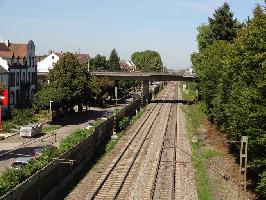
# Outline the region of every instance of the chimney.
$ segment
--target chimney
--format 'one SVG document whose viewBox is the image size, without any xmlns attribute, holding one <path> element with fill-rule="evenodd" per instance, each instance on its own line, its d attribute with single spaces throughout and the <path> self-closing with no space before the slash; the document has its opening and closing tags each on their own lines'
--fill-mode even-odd
<svg viewBox="0 0 266 200">
<path fill-rule="evenodd" d="M 5 43 L 7 47 L 8 45 L 8 48 L 10 44 L 9 40 L 6 40 Z"/>
</svg>

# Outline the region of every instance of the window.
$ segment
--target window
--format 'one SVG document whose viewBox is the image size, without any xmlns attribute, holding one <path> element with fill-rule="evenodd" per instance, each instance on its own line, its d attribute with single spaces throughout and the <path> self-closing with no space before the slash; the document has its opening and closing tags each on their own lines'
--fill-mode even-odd
<svg viewBox="0 0 266 200">
<path fill-rule="evenodd" d="M 33 68 L 35 64 L 34 63 L 34 57 L 32 57 L 32 66 Z"/>
<path fill-rule="evenodd" d="M 31 66 L 31 57 L 29 57 L 29 66 Z"/>
<path fill-rule="evenodd" d="M 25 81 L 25 72 L 23 72 L 22 81 Z"/>
<path fill-rule="evenodd" d="M 16 77 L 16 85 L 19 86 L 20 76 L 19 72 L 17 72 Z"/>
<path fill-rule="evenodd" d="M 31 83 L 35 83 L 34 84 L 36 83 L 36 78 L 35 74 L 37 73 L 33 72 L 32 73 L 31 79 L 32 77 Z"/>
<path fill-rule="evenodd" d="M 19 90 L 16 90 L 16 104 L 19 104 L 20 101 Z"/>
<path fill-rule="evenodd" d="M 52 56 L 52 59 L 54 59 L 54 56 Z"/>
<path fill-rule="evenodd" d="M 10 80 L 10 86 L 15 86 L 15 73 L 13 72 L 11 72 L 9 76 Z"/>
<path fill-rule="evenodd" d="M 14 91 L 11 91 L 9 98 L 9 104 L 12 105 L 14 104 Z"/>
<path fill-rule="evenodd" d="M 28 73 L 28 80 L 30 83 L 31 77 L 30 75 L 32 74 L 29 72 Z"/>
</svg>

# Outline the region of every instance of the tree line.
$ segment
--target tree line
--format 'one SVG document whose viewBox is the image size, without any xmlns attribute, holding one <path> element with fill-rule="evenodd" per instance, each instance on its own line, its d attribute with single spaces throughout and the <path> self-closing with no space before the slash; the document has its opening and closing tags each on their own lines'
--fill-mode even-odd
<svg viewBox="0 0 266 200">
<path fill-rule="evenodd" d="M 162 62 L 160 54 L 158 52 L 150 50 L 147 50 L 139 52 L 135 52 L 131 55 L 131 59 L 137 68 L 136 70 L 138 71 L 149 72 L 159 72 L 162 70 L 163 66 L 163 62 Z M 90 61 L 90 69 L 94 71 L 100 70 L 115 71 L 119 71 L 123 70 L 121 69 L 119 64 L 120 60 L 117 53 L 114 48 L 111 53 L 111 54 L 108 60 L 104 55 L 97 54 L 94 59 L 93 57 Z"/>
<path fill-rule="evenodd" d="M 211 121 L 222 131 L 226 133 L 228 140 L 240 141 L 241 136 L 249 136 L 248 157 L 249 165 L 256 182 L 256 190 L 262 198 L 266 198 L 266 103 L 265 99 L 266 95 L 266 84 L 265 80 L 266 74 L 266 18 L 265 5 L 257 5 L 253 12 L 253 17 L 242 23 L 235 19 L 228 3 L 224 3 L 222 7 L 218 8 L 209 19 L 207 24 L 202 24 L 198 29 L 197 41 L 198 45 L 198 52 L 194 52 L 191 56 L 191 60 L 193 65 L 193 69 L 201 81 L 198 86 L 200 90 L 200 97 L 207 107 L 207 113 Z M 235 144 L 230 146 L 237 154 L 239 151 L 239 147 Z"/>
</svg>

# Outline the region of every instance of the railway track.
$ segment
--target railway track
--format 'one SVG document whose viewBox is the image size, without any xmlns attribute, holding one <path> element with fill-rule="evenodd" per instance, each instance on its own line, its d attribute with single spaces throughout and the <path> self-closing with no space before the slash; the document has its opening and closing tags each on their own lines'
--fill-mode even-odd
<svg viewBox="0 0 266 200">
<path fill-rule="evenodd" d="M 111 165 L 101 178 L 95 185 L 92 191 L 88 196 L 88 199 L 120 199 L 120 193 L 125 183 L 132 176 L 129 176 L 130 172 L 142 149 L 149 136 L 151 133 L 151 129 L 156 121 L 159 115 L 161 110 L 162 110 L 163 104 L 157 102 L 150 110 L 143 123 L 137 129 L 134 133 L 133 136 L 126 146 L 121 152 L 119 156 L 113 161 Z M 169 99 L 169 92 L 173 89 L 169 86 L 159 99 Z"/>
<path fill-rule="evenodd" d="M 177 161 L 176 163 L 177 157 L 176 149 L 177 135 L 177 104 L 171 104 L 170 112 L 169 115 L 170 115 L 167 126 L 161 146 L 154 179 L 150 196 L 151 199 L 176 199 L 176 169 Z M 178 95 L 177 94 L 177 88 L 179 87 L 175 86 L 174 95 L 174 100 L 177 100 Z"/>
</svg>

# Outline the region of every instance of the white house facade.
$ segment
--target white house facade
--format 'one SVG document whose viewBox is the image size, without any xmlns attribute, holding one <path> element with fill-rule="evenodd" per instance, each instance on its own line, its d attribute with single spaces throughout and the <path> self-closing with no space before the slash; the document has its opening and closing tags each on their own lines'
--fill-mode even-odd
<svg viewBox="0 0 266 200">
<path fill-rule="evenodd" d="M 8 40 L 4 43 L 0 42 L 0 66 L 8 72 L 8 77 L 7 86 L 9 99 L 8 103 L 10 108 L 19 107 L 24 107 L 30 104 L 36 89 L 37 77 L 37 68 L 35 54 L 35 45 L 31 39 L 27 44 L 20 44 L 10 43 Z"/>
<path fill-rule="evenodd" d="M 37 62 L 38 73 L 48 73 L 50 69 L 52 69 L 54 64 L 58 62 L 61 56 L 61 55 L 56 53 L 52 53 L 45 58 L 39 62 Z"/>
</svg>

